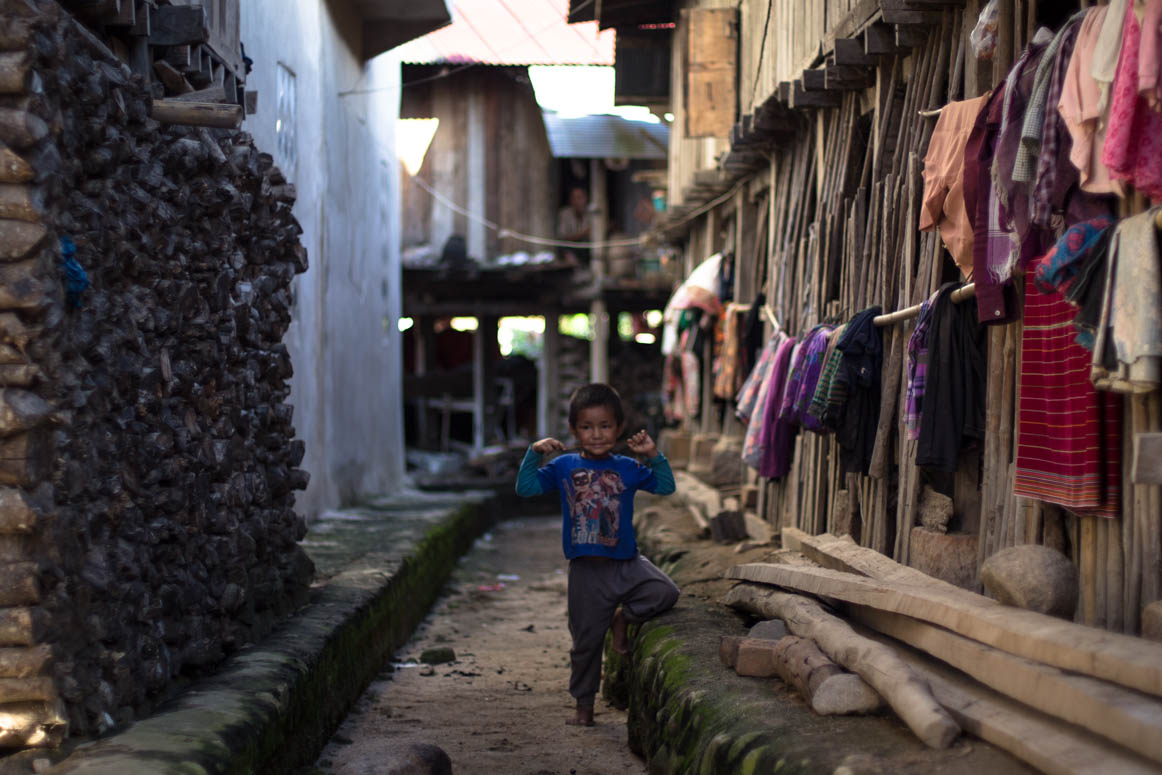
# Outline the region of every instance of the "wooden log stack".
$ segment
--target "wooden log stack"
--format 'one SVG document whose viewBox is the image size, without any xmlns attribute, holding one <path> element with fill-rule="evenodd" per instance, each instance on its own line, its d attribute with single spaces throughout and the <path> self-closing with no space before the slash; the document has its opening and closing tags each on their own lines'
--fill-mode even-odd
<svg viewBox="0 0 1162 775">
<path fill-rule="evenodd" d="M 964 730 L 1005 749 L 1043 771 L 1053 773 L 1157 772 L 1162 765 L 1162 644 L 1105 631 L 1010 606 L 922 575 L 877 553 L 847 541 L 806 536 L 792 530 L 791 540 L 828 568 L 760 564 L 738 565 L 726 575 L 746 581 L 729 592 L 726 602 L 757 616 L 784 618 L 793 633 L 814 637 L 825 654 L 867 678 L 918 733 L 903 712 L 913 701 L 897 702 L 891 695 L 906 683 L 898 679 L 880 687 L 872 678 L 884 672 L 883 664 L 866 663 L 869 674 L 851 656 L 880 652 L 905 669 Z M 819 606 L 804 595 L 829 600 L 852 624 L 821 614 Z M 814 622 L 827 620 L 843 631 L 826 632 Z"/>
<path fill-rule="evenodd" d="M 67 729 L 84 735 L 127 722 L 168 697 L 178 677 L 212 667 L 231 651 L 260 638 L 304 600 L 314 568 L 298 544 L 306 525 L 294 509 L 294 492 L 307 486 L 287 400 L 292 366 L 282 339 L 291 319 L 293 276 L 307 267 L 292 209 L 294 189 L 245 133 L 163 126 L 150 118 L 150 97 L 142 80 L 82 32 L 52 0 L 0 0 L 0 590 L 0 747 L 56 744 Z M 72 241 L 89 286 L 66 273 L 64 238 Z"/>
</svg>

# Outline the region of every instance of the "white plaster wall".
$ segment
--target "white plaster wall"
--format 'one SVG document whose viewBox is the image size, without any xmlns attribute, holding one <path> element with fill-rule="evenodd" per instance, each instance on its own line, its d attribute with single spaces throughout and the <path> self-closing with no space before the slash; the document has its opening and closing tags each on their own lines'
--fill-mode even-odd
<svg viewBox="0 0 1162 775">
<path fill-rule="evenodd" d="M 311 485 L 297 503 L 309 518 L 326 508 L 369 494 L 388 492 L 399 486 L 404 471 L 402 417 L 402 343 L 396 322 L 401 310 L 399 246 L 400 210 L 398 163 L 394 153 L 400 77 L 398 60 L 389 52 L 365 63 L 359 60 L 360 22 L 348 0 L 247 0 L 242 5 L 242 39 L 247 55 L 255 61 L 246 89 L 258 91 L 258 113 L 247 118 L 243 127 L 254 135 L 260 147 L 274 153 L 275 141 L 277 63 L 285 63 L 296 75 L 297 165 L 288 175 L 297 188 L 296 212 L 309 253 L 310 269 L 296 280 L 296 314 L 286 340 L 295 368 L 292 389 L 296 430 L 306 443 L 304 466 L 311 474 Z M 352 87 L 369 93 L 339 96 Z"/>
</svg>

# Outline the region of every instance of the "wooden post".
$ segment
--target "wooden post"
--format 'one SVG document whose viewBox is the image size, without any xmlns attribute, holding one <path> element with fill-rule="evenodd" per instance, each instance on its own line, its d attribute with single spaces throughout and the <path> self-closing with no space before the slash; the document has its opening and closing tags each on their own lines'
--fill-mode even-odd
<svg viewBox="0 0 1162 775">
<path fill-rule="evenodd" d="M 542 352 L 538 372 L 538 392 L 537 435 L 542 438 L 556 435 L 559 431 L 558 425 L 559 359 L 560 338 L 559 329 L 559 316 L 554 313 L 545 316 L 545 329 L 542 341 Z"/>
<path fill-rule="evenodd" d="M 609 382 L 609 317 L 605 301 L 601 298 L 597 298 L 592 301 L 590 309 L 590 323 L 593 337 L 590 346 L 590 382 Z"/>
<path fill-rule="evenodd" d="M 473 363 L 473 450 L 479 452 L 487 443 L 492 430 L 491 426 L 494 415 L 495 398 L 493 384 L 494 365 L 492 355 L 492 351 L 496 338 L 498 320 L 497 316 L 481 316 L 478 320 L 478 327 L 474 336 Z"/>
<path fill-rule="evenodd" d="M 590 207 L 593 208 L 591 223 L 590 239 L 592 244 L 591 251 L 591 271 L 597 280 L 598 289 L 601 285 L 601 280 L 605 274 L 605 250 L 602 244 L 607 238 L 609 212 L 606 177 L 603 159 L 590 159 Z"/>
<path fill-rule="evenodd" d="M 417 376 L 425 376 L 435 361 L 435 342 L 434 319 L 429 316 L 420 316 L 415 318 L 413 328 L 415 340 L 415 372 Z M 429 440 L 427 397 L 425 389 L 421 394 L 416 405 L 417 439 L 418 447 L 425 448 Z"/>
</svg>

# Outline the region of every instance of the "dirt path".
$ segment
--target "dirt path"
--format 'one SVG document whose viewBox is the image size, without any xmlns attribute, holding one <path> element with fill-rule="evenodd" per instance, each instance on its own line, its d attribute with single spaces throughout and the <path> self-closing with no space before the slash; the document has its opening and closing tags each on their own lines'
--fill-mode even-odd
<svg viewBox="0 0 1162 775">
<path fill-rule="evenodd" d="M 437 744 L 450 755 L 454 772 L 480 772 L 513 775 L 630 775 L 647 772 L 644 764 L 627 748 L 625 714 L 610 707 L 598 696 L 595 728 L 581 729 L 564 725 L 574 705 L 567 692 L 569 636 L 566 621 L 566 563 L 561 551 L 559 518 L 513 520 L 499 526 L 462 559 L 443 595 L 408 645 L 397 656 L 397 666 L 370 686 L 322 754 L 316 766 L 320 771 L 337 775 L 383 774 L 403 746 L 412 743 Z M 456 662 L 428 667 L 415 665 L 424 649 L 447 646 L 455 650 Z"/>
</svg>

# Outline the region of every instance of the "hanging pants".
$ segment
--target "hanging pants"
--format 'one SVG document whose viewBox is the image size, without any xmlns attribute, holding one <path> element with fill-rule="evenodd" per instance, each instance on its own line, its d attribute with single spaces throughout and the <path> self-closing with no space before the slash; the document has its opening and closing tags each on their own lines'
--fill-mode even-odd
<svg viewBox="0 0 1162 775">
<path fill-rule="evenodd" d="M 642 555 L 626 560 L 591 557 L 575 558 L 569 562 L 568 583 L 568 624 L 572 636 L 570 692 L 580 706 L 592 706 L 600 683 L 601 665 L 605 636 L 616 608 L 620 605 L 627 622 L 644 622 L 673 607 L 679 596 L 679 590 L 670 578 Z"/>
</svg>

